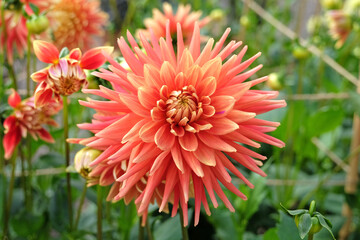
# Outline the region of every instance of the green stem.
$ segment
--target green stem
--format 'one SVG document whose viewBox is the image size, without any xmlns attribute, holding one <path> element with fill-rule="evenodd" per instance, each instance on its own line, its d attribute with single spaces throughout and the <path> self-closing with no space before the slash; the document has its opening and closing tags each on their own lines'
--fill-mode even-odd
<svg viewBox="0 0 360 240">
<path fill-rule="evenodd" d="M 9 185 L 9 191 L 7 200 L 4 211 L 4 216 L 3 235 L 3 239 L 9 239 L 8 233 L 10 213 L 11 207 L 12 206 L 13 192 L 15 180 L 15 171 L 16 165 L 17 147 L 11 158 L 11 162 L 12 168 Z"/>
<path fill-rule="evenodd" d="M 11 79 L 12 79 L 13 83 L 13 87 L 15 90 L 16 92 L 18 88 L 17 85 L 17 80 L 16 75 L 14 71 L 13 66 L 12 64 L 9 64 L 8 67 L 9 74 Z"/>
<path fill-rule="evenodd" d="M 85 182 L 82 193 L 80 200 L 79 206 L 77 212 L 74 228 L 76 230 L 78 226 L 79 221 L 81 213 L 82 207 L 83 206 L 86 195 L 87 189 L 87 182 Z"/>
<path fill-rule="evenodd" d="M 28 150 L 26 158 L 28 167 L 27 165 L 28 175 L 27 180 L 29 184 L 28 191 L 28 207 L 27 205 L 28 210 L 31 210 L 32 208 L 32 171 L 32 157 L 31 146 L 31 142 L 32 140 L 30 136 L 27 136 L 26 142 L 27 146 L 27 150 Z"/>
<path fill-rule="evenodd" d="M 25 161 L 23 152 L 21 148 L 18 149 L 21 162 L 21 176 L 23 188 L 25 202 L 25 206 L 28 206 L 28 195 L 25 172 Z"/>
<path fill-rule="evenodd" d="M 179 208 L 180 222 L 180 223 L 182 231 L 183 240 L 189 240 L 187 227 L 185 226 L 184 225 L 184 218 L 183 213 L 181 207 Z"/>
<path fill-rule="evenodd" d="M 68 139 L 69 126 L 68 125 L 68 101 L 67 96 L 63 96 L 63 115 L 64 133 L 65 153 L 66 162 L 66 166 L 67 168 L 70 164 L 70 153 L 69 144 L 66 140 Z M 67 187 L 67 192 L 68 198 L 67 196 L 68 202 L 68 209 L 69 219 L 70 231 L 72 230 L 73 224 L 72 205 L 71 186 L 71 180 L 70 173 L 68 172 L 66 173 Z"/>
<path fill-rule="evenodd" d="M 150 226 L 148 223 L 148 220 L 146 220 L 146 227 L 148 238 L 148 240 L 153 240 L 153 238 Z"/>
<path fill-rule="evenodd" d="M 27 97 L 30 97 L 31 93 L 29 92 L 31 91 L 30 86 L 30 77 L 31 73 L 30 71 L 31 49 L 31 37 L 29 33 L 27 36 L 27 61 L 26 65 L 27 75 L 26 84 L 27 82 Z"/>
<path fill-rule="evenodd" d="M 298 79 L 297 94 L 301 94 L 303 90 L 303 86 L 304 66 L 305 62 L 302 60 L 300 60 L 299 65 Z"/>
<path fill-rule="evenodd" d="M 308 240 L 313 240 L 313 238 L 314 234 L 310 234 L 309 232 L 308 236 Z"/>
<path fill-rule="evenodd" d="M 37 59 L 35 55 L 33 55 L 32 64 L 33 62 L 32 71 L 32 72 L 36 72 L 37 70 Z M 37 88 L 36 87 L 36 83 L 37 84 L 34 80 L 33 83 L 33 89 Z"/>
<path fill-rule="evenodd" d="M 100 240 L 102 239 L 102 188 L 99 184 L 97 187 L 97 239 Z"/>
<path fill-rule="evenodd" d="M 140 216 L 139 221 L 139 226 L 138 233 L 139 231 L 138 236 L 138 240 L 144 240 L 144 227 L 142 225 L 142 216 Z"/>
</svg>

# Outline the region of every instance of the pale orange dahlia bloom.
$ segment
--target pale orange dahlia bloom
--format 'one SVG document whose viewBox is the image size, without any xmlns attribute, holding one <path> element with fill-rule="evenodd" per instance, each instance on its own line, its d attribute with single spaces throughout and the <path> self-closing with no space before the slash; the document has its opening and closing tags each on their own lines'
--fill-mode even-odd
<svg viewBox="0 0 360 240">
<path fill-rule="evenodd" d="M 52 44 L 41 40 L 35 40 L 33 43 L 35 54 L 40 61 L 51 64 L 49 66 L 32 74 L 31 77 L 35 82 L 38 82 L 34 95 L 36 106 L 43 106 L 53 98 L 58 101 L 61 96 L 68 96 L 80 90 L 82 86 L 87 84 L 86 75 L 84 70 L 88 70 L 95 69 L 101 66 L 106 60 L 102 53 L 102 51 L 112 52 L 113 47 L 100 47 L 91 49 L 82 55 L 82 53 L 79 48 L 74 49 L 66 56 L 60 58 L 59 53 L 60 54 L 59 50 Z"/>
<path fill-rule="evenodd" d="M 19 143 L 22 137 L 25 138 L 28 133 L 36 140 L 39 138 L 47 142 L 53 143 L 54 140 L 47 130 L 42 126 L 44 125 L 57 126 L 57 124 L 51 117 L 59 112 L 62 108 L 62 103 L 53 101 L 49 102 L 49 104 L 43 107 L 39 108 L 35 108 L 34 98 L 28 98 L 22 101 L 18 93 L 13 90 L 13 93 L 9 96 L 8 101 L 9 105 L 14 109 L 13 113 L 7 118 L 5 119 L 4 124 L 5 133 L 3 141 L 3 144 L 5 152 L 5 158 L 8 159 L 10 158 L 15 148 Z"/>
<path fill-rule="evenodd" d="M 184 225 L 188 225 L 187 206 L 189 198 L 195 198 L 195 226 L 199 222 L 201 203 L 210 215 L 206 192 L 216 208 L 218 204 L 215 193 L 232 212 L 234 209 L 222 190 L 220 183 L 243 199 L 247 198 L 233 185 L 228 170 L 244 181 L 250 188 L 254 187 L 236 167 L 237 163 L 263 176 L 267 175 L 259 168 L 266 157 L 248 149 L 245 145 L 259 148 L 261 142 L 280 147 L 284 146 L 283 142 L 266 134 L 275 130 L 279 123 L 263 120 L 255 117 L 260 114 L 286 106 L 285 100 L 273 100 L 279 93 L 275 91 L 249 90 L 255 85 L 267 80 L 268 76 L 246 81 L 251 76 L 260 69 L 261 65 L 245 71 L 260 54 L 259 53 L 247 60 L 242 61 L 247 49 L 246 45 L 238 54 L 233 53 L 242 43 L 233 41 L 223 48 L 224 43 L 231 29 L 228 29 L 214 47 L 214 40 L 210 39 L 201 51 L 200 44 L 200 33 L 199 26 L 195 24 L 194 32 L 189 48 L 184 48 L 180 23 L 177 27 L 177 44 L 176 55 L 172 43 L 171 32 L 168 24 L 166 40 L 162 38 L 158 41 L 147 42 L 146 38 L 141 34 L 141 42 L 147 53 L 142 52 L 132 36 L 128 33 L 129 46 L 123 38 L 118 40 L 119 47 L 124 58 L 131 70 L 127 70 L 109 57 L 110 71 L 104 69 L 94 75 L 107 80 L 112 84 L 113 90 L 100 86 L 100 90 L 87 89 L 82 91 L 103 97 L 107 101 L 91 100 L 79 102 L 83 105 L 97 110 L 92 123 L 78 125 L 81 129 L 90 130 L 96 136 L 85 139 L 73 139 L 68 141 L 81 144 L 104 151 L 101 155 L 90 164 L 94 167 L 90 175 L 99 178 L 98 183 L 103 186 L 113 184 L 107 200 L 116 201 L 122 199 L 128 202 L 134 199 L 138 209 L 138 213 L 146 219 L 149 203 L 156 201 L 160 207 L 159 211 L 163 211 L 169 203 L 173 204 L 173 215 L 175 215 L 180 203 L 184 216 Z"/>
<path fill-rule="evenodd" d="M 206 17 L 200 20 L 202 13 L 201 11 L 197 11 L 191 12 L 191 8 L 190 4 L 184 5 L 180 4 L 175 14 L 174 15 L 172 7 L 169 3 L 165 2 L 163 4 L 163 9 L 164 13 L 157 9 L 153 9 L 153 17 L 144 20 L 144 25 L 148 28 L 144 31 L 145 37 L 151 38 L 151 33 L 152 31 L 156 38 L 165 37 L 166 33 L 166 25 L 168 20 L 170 23 L 170 33 L 172 36 L 176 36 L 177 30 L 177 24 L 180 23 L 185 44 L 189 45 L 194 27 L 197 21 L 200 28 L 207 24 L 210 20 L 210 18 Z"/>
<path fill-rule="evenodd" d="M 51 9 L 48 14 L 50 21 L 50 26 L 54 40 L 54 44 L 60 49 L 67 46 L 70 49 L 78 47 L 83 50 L 87 50 L 92 47 L 94 37 L 100 36 L 104 33 L 103 29 L 108 18 L 107 14 L 100 9 L 100 1 L 96 0 L 52 0 Z"/>
<path fill-rule="evenodd" d="M 338 48 L 342 46 L 344 44 L 352 29 L 350 16 L 345 12 L 342 10 L 332 10 L 328 12 L 328 16 L 329 22 L 328 20 L 329 27 L 329 31 L 333 39 L 337 40 L 336 45 L 334 45 Z"/>
</svg>

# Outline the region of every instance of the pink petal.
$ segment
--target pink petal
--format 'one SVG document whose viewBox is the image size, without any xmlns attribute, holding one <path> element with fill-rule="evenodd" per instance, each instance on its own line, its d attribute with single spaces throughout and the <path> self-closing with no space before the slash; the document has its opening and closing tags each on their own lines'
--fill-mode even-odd
<svg viewBox="0 0 360 240">
<path fill-rule="evenodd" d="M 21 98 L 19 94 L 13 89 L 11 89 L 11 93 L 12 92 L 9 96 L 8 99 L 8 103 L 11 107 L 15 108 L 21 101 Z"/>
</svg>

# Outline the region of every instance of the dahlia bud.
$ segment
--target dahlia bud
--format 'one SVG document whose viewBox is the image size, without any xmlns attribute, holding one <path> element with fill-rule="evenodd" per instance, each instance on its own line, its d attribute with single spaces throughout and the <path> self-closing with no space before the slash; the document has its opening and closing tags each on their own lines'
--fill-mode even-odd
<svg viewBox="0 0 360 240">
<path fill-rule="evenodd" d="M 49 24 L 49 22 L 46 16 L 42 15 L 36 16 L 37 15 L 33 15 L 31 18 L 26 21 L 26 26 L 30 34 L 39 34 L 43 32 L 48 28 Z"/>
<path fill-rule="evenodd" d="M 214 21 L 219 21 L 223 20 L 225 16 L 225 12 L 221 9 L 216 9 L 212 10 L 210 14 L 210 18 Z"/>
<path fill-rule="evenodd" d="M 333 11 L 329 11 L 328 16 L 329 22 L 328 20 L 329 25 L 329 29 L 330 33 L 334 39 L 338 40 L 336 44 L 336 48 L 341 47 L 346 40 L 348 36 L 352 29 L 352 24 L 350 16 L 345 12 L 341 10 L 331 10 Z"/>
<path fill-rule="evenodd" d="M 292 53 L 295 58 L 299 60 L 303 60 L 309 57 L 310 55 L 309 51 L 305 48 L 300 46 L 296 46 L 296 48 L 295 46 Z"/>
<path fill-rule="evenodd" d="M 250 20 L 248 16 L 242 16 L 240 19 L 240 24 L 244 27 L 246 28 L 250 26 Z"/>
<path fill-rule="evenodd" d="M 90 163 L 96 159 L 101 153 L 101 151 L 94 149 L 93 149 L 89 147 L 85 147 L 76 153 L 74 160 L 74 166 L 76 171 L 84 178 L 88 180 L 89 179 L 89 175 L 92 170 L 92 167 L 90 167 Z"/>
<path fill-rule="evenodd" d="M 342 0 L 321 0 L 321 5 L 326 9 L 332 10 L 333 9 L 340 9 L 342 6 Z"/>
<path fill-rule="evenodd" d="M 267 86 L 273 90 L 279 90 L 283 88 L 283 87 L 280 81 L 279 80 L 279 75 L 276 73 L 272 73 L 267 77 L 269 77 L 268 81 L 266 83 Z"/>
</svg>

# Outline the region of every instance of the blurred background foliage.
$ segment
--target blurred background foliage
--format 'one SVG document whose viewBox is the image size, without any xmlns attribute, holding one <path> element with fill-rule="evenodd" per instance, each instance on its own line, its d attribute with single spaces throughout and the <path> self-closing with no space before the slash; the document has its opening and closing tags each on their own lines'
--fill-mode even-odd
<svg viewBox="0 0 360 240">
<path fill-rule="evenodd" d="M 285 36 L 275 27 L 256 13 L 242 1 L 232 0 L 221 1 L 211 0 L 181 1 L 169 1 L 173 6 L 190 3 L 193 9 L 202 11 L 204 16 L 211 16 L 212 22 L 202 30 L 202 34 L 218 39 L 226 27 L 232 28 L 230 39 L 240 40 L 249 47 L 247 58 L 261 51 L 262 55 L 256 62 L 265 65 L 258 75 L 271 74 L 271 80 L 260 88 L 280 90 L 279 99 L 287 99 L 288 107 L 259 116 L 267 120 L 282 122 L 281 125 L 272 135 L 284 141 L 287 146 L 283 149 L 264 145 L 260 150 L 262 155 L 269 156 L 263 169 L 268 175 L 265 179 L 242 168 L 242 170 L 255 186 L 253 190 L 239 183 L 239 188 L 247 195 L 248 200 L 244 201 L 227 192 L 236 210 L 235 214 L 230 212 L 222 204 L 208 216 L 203 212 L 198 226 L 193 228 L 191 220 L 189 230 L 190 239 L 236 239 L 293 240 L 300 239 L 295 224 L 291 218 L 280 211 L 280 203 L 289 208 L 307 208 L 311 200 L 316 200 L 319 210 L 333 222 L 333 232 L 337 237 L 345 221 L 343 214 L 343 205 L 348 204 L 352 210 L 351 234 L 348 239 L 360 239 L 359 220 L 359 189 L 353 194 L 346 193 L 344 189 L 349 160 L 358 150 L 350 150 L 352 136 L 360 134 L 353 129 L 353 114 L 359 114 L 360 98 L 355 85 L 346 79 L 320 58 L 309 51 L 308 46 L 313 45 L 332 58 L 354 76 L 359 75 L 359 29 L 354 29 L 342 47 L 336 49 L 335 42 L 328 33 L 326 13 L 328 10 L 319 1 L 271 0 L 256 0 L 255 2 L 275 18 L 307 41 L 305 45 L 297 38 L 291 39 Z M 62 154 L 63 144 L 49 144 L 33 141 L 32 145 L 34 174 L 30 182 L 26 182 L 31 189 L 32 201 L 29 208 L 25 203 L 21 178 L 16 178 L 12 208 L 10 212 L 10 233 L 13 239 L 96 239 L 96 187 L 92 187 L 87 190 L 77 230 L 70 233 L 67 228 L 68 215 L 65 187 L 65 174 Z M 106 32 L 105 41 L 110 45 L 116 45 L 116 38 L 126 34 L 127 29 L 134 34 L 138 28 L 144 28 L 143 22 L 144 18 L 151 17 L 153 8 L 162 9 L 162 0 L 102 0 L 101 6 L 110 16 Z M 103 239 L 138 239 L 139 220 L 133 203 L 127 206 L 122 202 L 111 203 L 104 201 L 109 188 L 103 188 Z M 155 205 L 150 211 L 147 229 L 151 229 L 153 240 L 181 239 L 181 231 L 178 217 L 170 218 L 168 214 L 158 213 Z M 80 106 L 76 98 L 87 98 L 80 94 L 71 98 L 70 111 L 70 137 L 81 137 L 85 134 L 79 131 L 75 124 L 89 121 L 93 113 Z M 72 174 L 72 196 L 76 211 L 85 182 L 78 174 Z M 325 229 L 314 237 L 325 240 L 332 239 Z M 62 129 L 55 129 L 50 130 L 55 139 L 62 139 Z M 0 188 L 4 192 L 7 188 L 6 180 L 3 175 L 0 181 Z M 72 159 L 80 147 L 76 145 L 71 145 Z M 0 110 L 6 113 L 7 106 L 2 104 Z M 7 89 L 12 84 L 8 80 L 3 88 Z M 5 166 L 6 174 L 11 172 L 10 166 Z M 20 163 L 15 171 L 20 176 Z M 192 208 L 189 208 L 189 217 L 193 214 Z M 0 205 L 4 204 L 4 199 L 0 198 Z M 336 156 L 341 162 L 336 163 Z"/>
</svg>

